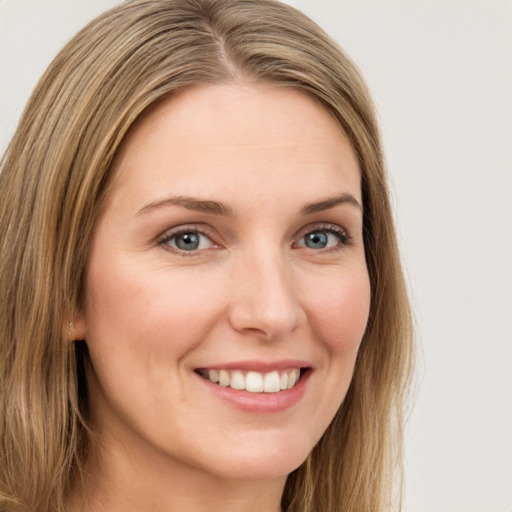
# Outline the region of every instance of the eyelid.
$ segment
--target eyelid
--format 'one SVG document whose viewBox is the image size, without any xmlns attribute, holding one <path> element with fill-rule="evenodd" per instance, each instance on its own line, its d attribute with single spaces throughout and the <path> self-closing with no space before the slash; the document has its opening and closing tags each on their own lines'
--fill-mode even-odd
<svg viewBox="0 0 512 512">
<path fill-rule="evenodd" d="M 156 244 L 167 250 L 180 255 L 189 256 L 193 256 L 208 249 L 199 249 L 191 251 L 184 251 L 166 244 L 170 240 L 177 235 L 193 232 L 206 237 L 210 240 L 214 247 L 212 248 L 218 247 L 220 244 L 217 239 L 216 233 L 208 226 L 203 224 L 199 225 L 195 224 L 184 224 L 167 229 L 156 238 Z"/>
<path fill-rule="evenodd" d="M 313 232 L 320 231 L 326 231 L 332 233 L 338 237 L 340 242 L 339 246 L 332 248 L 324 249 L 324 251 L 335 250 L 339 248 L 347 247 L 351 245 L 353 241 L 352 237 L 346 229 L 336 224 L 330 223 L 317 223 L 306 226 L 299 231 L 294 244 L 295 245 L 307 235 Z"/>
</svg>

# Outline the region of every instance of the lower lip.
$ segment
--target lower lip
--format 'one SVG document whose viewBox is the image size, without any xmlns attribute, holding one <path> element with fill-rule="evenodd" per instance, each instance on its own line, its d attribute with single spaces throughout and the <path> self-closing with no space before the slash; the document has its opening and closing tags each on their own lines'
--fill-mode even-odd
<svg viewBox="0 0 512 512">
<path fill-rule="evenodd" d="M 307 382 L 311 374 L 311 370 L 307 370 L 301 377 L 297 384 L 293 387 L 289 389 L 274 393 L 253 393 L 243 390 L 236 390 L 229 387 L 223 387 L 204 378 L 198 375 L 197 376 L 212 393 L 217 397 L 237 408 L 245 412 L 258 413 L 277 413 L 283 411 L 292 407 L 298 403 L 305 393 Z"/>
</svg>

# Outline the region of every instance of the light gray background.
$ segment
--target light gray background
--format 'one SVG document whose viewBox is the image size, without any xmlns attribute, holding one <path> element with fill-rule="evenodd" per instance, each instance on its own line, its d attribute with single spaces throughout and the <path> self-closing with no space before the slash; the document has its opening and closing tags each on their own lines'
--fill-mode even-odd
<svg viewBox="0 0 512 512">
<path fill-rule="evenodd" d="M 512 2 L 508 0 L 289 0 L 290 4 L 302 9 L 334 36 L 358 63 L 374 93 L 384 137 L 403 252 L 417 316 L 419 339 L 423 353 L 418 382 L 418 394 L 407 434 L 406 512 L 512 512 L 512 67 Z M 0 0 L 0 149 L 2 153 L 35 82 L 59 48 L 89 19 L 118 2 L 111 0 Z"/>
</svg>

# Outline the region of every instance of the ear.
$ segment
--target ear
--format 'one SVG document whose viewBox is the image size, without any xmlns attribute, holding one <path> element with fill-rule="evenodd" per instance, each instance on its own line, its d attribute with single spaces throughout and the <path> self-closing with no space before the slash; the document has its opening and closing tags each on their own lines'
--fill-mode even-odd
<svg viewBox="0 0 512 512">
<path fill-rule="evenodd" d="M 84 315 L 81 313 L 72 318 L 65 327 L 67 334 L 67 338 L 71 341 L 80 340 L 84 340 L 86 337 L 86 324 Z"/>
</svg>

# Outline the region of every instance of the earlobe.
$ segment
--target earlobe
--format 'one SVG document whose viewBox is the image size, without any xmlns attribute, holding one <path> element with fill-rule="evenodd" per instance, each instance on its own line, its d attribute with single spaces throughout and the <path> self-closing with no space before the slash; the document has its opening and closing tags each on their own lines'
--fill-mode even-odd
<svg viewBox="0 0 512 512">
<path fill-rule="evenodd" d="M 67 338 L 71 341 L 81 340 L 85 339 L 86 330 L 85 325 L 85 320 L 81 314 L 79 317 L 74 319 L 68 323 L 67 328 Z"/>
</svg>

